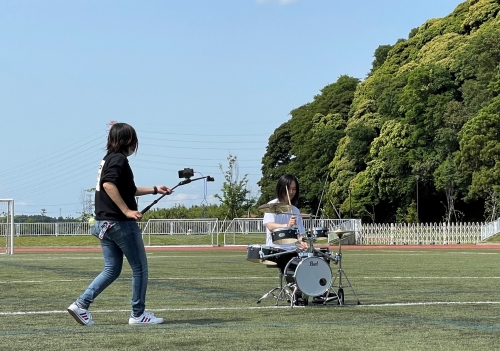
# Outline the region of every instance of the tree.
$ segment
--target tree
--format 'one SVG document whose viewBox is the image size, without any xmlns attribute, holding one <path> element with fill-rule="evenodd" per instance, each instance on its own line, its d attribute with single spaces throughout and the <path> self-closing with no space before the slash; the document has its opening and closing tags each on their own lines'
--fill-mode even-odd
<svg viewBox="0 0 500 351">
<path fill-rule="evenodd" d="M 393 48 L 393 45 L 381 45 L 375 50 L 374 57 L 375 58 L 372 64 L 372 68 L 370 74 L 374 74 L 372 73 L 378 69 L 378 68 L 382 66 L 386 59 L 390 50 Z"/>
<path fill-rule="evenodd" d="M 94 208 L 94 202 L 93 195 L 95 191 L 95 188 L 92 188 L 88 189 L 82 189 L 80 195 L 80 199 L 81 209 L 80 216 L 78 219 L 84 222 L 88 221 L 89 218 L 93 216 Z"/>
<path fill-rule="evenodd" d="M 456 192 L 462 181 L 461 176 L 456 167 L 454 160 L 450 157 L 437 168 L 434 174 L 436 189 L 445 193 L 446 200 L 445 207 L 445 221 L 449 224 L 454 216 L 456 222 L 459 218 L 460 212 L 457 211 L 455 207 L 455 203 L 457 196 Z"/>
<path fill-rule="evenodd" d="M 266 203 L 273 198 L 275 185 L 280 176 L 287 173 L 287 169 L 292 159 L 291 148 L 290 121 L 279 126 L 269 138 L 269 140 L 265 155 L 262 160 L 262 177 L 258 183 L 261 189 L 261 195 L 259 201 L 260 204 Z"/>
<path fill-rule="evenodd" d="M 221 195 L 217 194 L 213 195 L 220 201 L 222 206 L 226 209 L 227 218 L 234 219 L 247 212 L 249 208 L 255 204 L 255 199 L 249 197 L 250 192 L 247 188 L 248 182 L 246 174 L 240 181 L 239 174 L 239 169 L 237 161 L 237 157 L 230 154 L 228 158 L 228 169 L 224 172 L 223 166 L 219 163 L 219 167 L 224 175 L 225 181 L 222 186 L 221 190 L 222 194 Z"/>
<path fill-rule="evenodd" d="M 467 122 L 464 126 L 460 133 L 460 150 L 457 154 L 457 163 L 458 167 L 470 181 L 470 185 L 468 189 L 467 199 L 486 198 L 494 185 L 500 185 L 500 96 L 494 99 L 491 104 L 481 110 L 478 115 Z"/>
</svg>

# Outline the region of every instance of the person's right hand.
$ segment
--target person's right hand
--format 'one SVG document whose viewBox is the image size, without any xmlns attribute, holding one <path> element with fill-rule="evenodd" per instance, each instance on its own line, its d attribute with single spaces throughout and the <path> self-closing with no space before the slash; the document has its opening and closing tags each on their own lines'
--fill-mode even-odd
<svg viewBox="0 0 500 351">
<path fill-rule="evenodd" d="M 296 216 L 294 215 L 289 219 L 288 226 L 289 227 L 294 227 L 296 224 Z"/>
<path fill-rule="evenodd" d="M 133 219 L 137 221 L 141 219 L 142 217 L 142 213 L 138 211 L 131 210 L 127 210 L 125 213 L 126 217 L 129 218 Z"/>
</svg>

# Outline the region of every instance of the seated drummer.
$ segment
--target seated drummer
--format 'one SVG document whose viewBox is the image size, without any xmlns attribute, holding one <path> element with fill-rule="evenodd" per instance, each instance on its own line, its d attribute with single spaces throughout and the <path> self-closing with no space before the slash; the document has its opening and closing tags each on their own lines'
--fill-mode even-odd
<svg viewBox="0 0 500 351">
<path fill-rule="evenodd" d="M 294 176 L 289 174 L 281 176 L 277 183 L 275 190 L 275 199 L 269 202 L 269 204 L 276 203 L 292 204 L 292 210 L 285 213 L 265 213 L 263 222 L 266 227 L 266 246 L 277 247 L 284 250 L 294 250 L 298 247 L 303 249 L 307 248 L 307 243 L 302 241 L 302 236 L 305 231 L 299 209 L 295 206 L 298 204 L 299 192 L 299 186 L 298 179 Z M 298 244 L 292 244 L 278 245 L 273 243 L 272 238 L 272 231 L 279 228 L 286 228 L 288 227 L 295 227 L 299 230 L 297 234 Z M 276 257 L 278 267 L 283 275 L 286 266 L 290 259 L 298 255 L 296 251 L 292 253 Z"/>
</svg>

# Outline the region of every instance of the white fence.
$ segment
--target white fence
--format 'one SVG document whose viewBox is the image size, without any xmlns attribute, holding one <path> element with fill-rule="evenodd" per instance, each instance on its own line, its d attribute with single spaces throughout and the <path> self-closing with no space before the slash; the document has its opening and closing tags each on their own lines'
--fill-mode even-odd
<svg viewBox="0 0 500 351">
<path fill-rule="evenodd" d="M 303 221 L 306 230 L 315 227 L 326 227 L 333 231 L 339 228 L 354 232 L 351 243 L 366 245 L 417 245 L 478 243 L 500 232 L 500 220 L 486 224 L 482 223 L 447 223 L 393 224 L 361 224 L 360 219 L 348 219 L 344 220 L 332 219 L 307 219 Z M 235 244 L 236 235 L 255 234 L 261 233 L 264 239 L 265 228 L 261 218 L 250 219 L 246 218 L 237 218 L 231 221 L 220 221 L 214 217 L 210 219 L 177 219 L 151 220 L 147 222 L 138 222 L 143 235 L 212 235 L 212 244 L 219 245 L 219 234 L 223 234 L 223 245 L 229 245 Z M 60 223 L 15 223 L 15 236 L 49 236 L 90 235 L 88 224 L 84 222 L 64 222 Z M 0 236 L 5 236 L 9 231 L 10 223 L 0 223 Z"/>
<path fill-rule="evenodd" d="M 151 245 L 150 235 L 211 235 L 211 245 L 218 245 L 218 238 L 214 239 L 214 235 L 218 233 L 219 222 L 217 218 L 211 218 L 209 219 L 152 219 L 145 223 L 140 223 L 143 236 L 147 245 Z"/>
<path fill-rule="evenodd" d="M 234 245 L 236 242 L 236 235 L 261 233 L 264 235 L 266 230 L 265 229 L 262 218 L 236 218 L 231 221 L 220 222 L 219 232 L 224 233 L 223 241 L 224 245 Z M 332 231 L 340 228 L 346 231 L 353 231 L 356 235 L 360 231 L 362 227 L 360 219 L 304 219 L 303 223 L 306 230 L 317 227 L 325 227 Z M 354 240 L 355 236 L 353 234 L 352 239 L 349 243 L 355 243 Z M 263 236 L 263 243 L 265 240 L 265 236 Z"/>
<path fill-rule="evenodd" d="M 500 218 L 497 220 L 484 225 L 481 228 L 481 240 L 485 240 L 500 232 Z"/>
<path fill-rule="evenodd" d="M 356 244 L 373 245 L 425 245 L 477 243 L 481 241 L 481 228 L 485 225 L 480 223 L 430 223 L 407 224 L 400 223 L 396 224 L 363 224 L 361 230 L 356 239 Z"/>
</svg>

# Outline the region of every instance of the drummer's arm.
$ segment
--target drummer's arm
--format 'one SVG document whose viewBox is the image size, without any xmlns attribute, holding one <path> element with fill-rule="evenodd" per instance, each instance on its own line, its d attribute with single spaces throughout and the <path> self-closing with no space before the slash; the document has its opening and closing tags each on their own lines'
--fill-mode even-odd
<svg viewBox="0 0 500 351">
<path fill-rule="evenodd" d="M 288 223 L 283 224 L 272 222 L 267 222 L 266 225 L 269 230 L 272 231 L 279 228 L 282 228 L 295 226 L 295 216 L 291 216 L 290 221 L 289 219 Z"/>
</svg>

